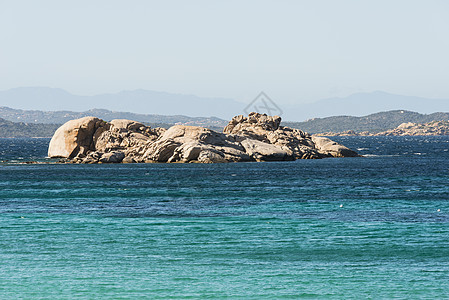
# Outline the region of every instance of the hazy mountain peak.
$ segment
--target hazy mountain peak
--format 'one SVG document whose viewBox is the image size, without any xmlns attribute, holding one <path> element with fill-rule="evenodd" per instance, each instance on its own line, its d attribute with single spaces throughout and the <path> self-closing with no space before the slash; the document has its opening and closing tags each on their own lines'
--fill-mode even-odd
<svg viewBox="0 0 449 300">
<path fill-rule="evenodd" d="M 60 88 L 56 88 L 41 86 L 36 86 L 34 87 L 21 87 L 13 88 L 2 92 L 13 94 L 21 93 L 24 94 L 30 93 L 37 94 L 49 94 L 47 95 L 62 94 L 74 96 L 71 93 L 65 90 Z"/>
<path fill-rule="evenodd" d="M 185 115 L 195 117 L 203 117 L 216 116 L 226 119 L 231 119 L 234 115 L 239 114 L 243 111 L 245 104 L 236 101 L 232 99 L 209 97 L 202 97 L 191 95 L 178 94 L 140 89 L 134 90 L 126 90 L 116 93 L 102 94 L 91 96 L 84 96 L 74 95 L 62 89 L 51 88 L 47 87 L 22 87 L 0 92 L 0 105 L 13 108 L 27 110 L 36 110 L 57 111 L 66 110 L 78 112 L 87 111 L 95 107 L 112 111 L 126 111 L 134 113 L 166 115 Z"/>
<path fill-rule="evenodd" d="M 210 97 L 201 97 L 193 95 L 171 93 L 141 89 L 131 90 L 125 90 L 117 93 L 103 94 L 91 96 L 84 96 L 74 95 L 62 89 L 45 87 L 21 87 L 0 92 L 0 106 L 11 107 L 24 110 L 67 111 L 83 112 L 92 110 L 97 112 L 102 109 L 114 112 L 128 112 L 141 114 L 201 117 L 217 116 L 222 119 L 228 120 L 235 116 L 243 113 L 247 103 L 241 103 L 231 99 Z M 300 121 L 313 118 L 320 118 L 339 115 L 356 116 L 362 116 L 381 111 L 403 110 L 424 113 L 431 113 L 435 111 L 449 111 L 449 99 L 430 99 L 418 97 L 399 95 L 377 90 L 372 92 L 355 93 L 346 97 L 339 97 L 329 98 L 306 104 L 299 103 L 291 105 L 282 105 L 282 102 L 278 103 L 284 112 L 283 119 L 289 121 Z"/>
<path fill-rule="evenodd" d="M 333 116 L 362 116 L 372 114 L 377 112 L 394 111 L 410 111 L 422 113 L 431 113 L 437 111 L 449 111 L 449 99 L 436 99 L 411 96 L 398 95 L 382 91 L 374 91 L 372 92 L 365 92 L 352 94 L 346 97 L 336 97 L 324 99 L 311 103 L 287 109 L 287 113 L 284 117 L 285 120 L 305 120 L 315 118 L 321 118 Z"/>
</svg>

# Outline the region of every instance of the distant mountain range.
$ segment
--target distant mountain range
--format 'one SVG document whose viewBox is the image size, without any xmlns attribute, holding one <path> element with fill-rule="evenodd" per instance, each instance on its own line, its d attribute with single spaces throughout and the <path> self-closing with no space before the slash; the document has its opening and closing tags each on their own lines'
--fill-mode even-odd
<svg viewBox="0 0 449 300">
<path fill-rule="evenodd" d="M 60 89 L 41 87 L 22 87 L 0 92 L 0 118 L 4 119 L 2 124 L 3 128 L 14 126 L 17 136 L 38 136 L 47 135 L 58 124 L 63 124 L 69 120 L 89 116 L 93 116 L 109 121 L 113 119 L 130 119 L 145 123 L 153 127 L 168 127 L 175 124 L 202 126 L 220 131 L 234 115 L 243 114 L 247 104 L 230 99 L 220 98 L 204 98 L 191 95 L 174 94 L 144 90 L 125 91 L 114 94 L 105 94 L 93 96 L 77 96 Z M 344 98 L 330 98 L 307 104 L 283 105 L 275 99 L 271 99 L 284 111 L 283 120 L 284 125 L 301 129 L 310 133 L 341 132 L 348 130 L 378 132 L 392 129 L 405 122 L 424 123 L 449 119 L 449 112 L 431 113 L 435 111 L 449 111 L 449 100 L 403 96 L 377 91 L 378 92 L 354 94 Z M 253 107 L 262 108 L 261 103 L 253 103 Z M 10 136 L 11 134 L 4 131 L 0 136 Z M 20 122 L 17 126 L 5 121 Z M 307 120 L 300 122 L 287 122 L 291 120 Z M 40 128 L 36 133 L 33 128 Z M 42 126 L 48 123 L 52 126 Z M 31 124 L 40 124 L 36 127 Z M 28 133 L 22 132 L 29 129 Z"/>
<path fill-rule="evenodd" d="M 0 118 L 6 115 L 11 119 L 18 119 L 27 121 L 25 122 L 12 122 L 4 119 L 0 119 L 0 137 L 51 137 L 59 125 L 69 120 L 89 115 L 96 116 L 105 120 L 120 118 L 130 119 L 142 122 L 153 127 L 169 127 L 175 124 L 182 123 L 174 121 L 185 121 L 183 124 L 207 127 L 220 132 L 228 122 L 217 118 L 191 118 L 183 116 L 165 116 L 143 115 L 129 113 L 113 112 L 105 110 L 92 110 L 88 112 L 81 113 L 69 112 L 54 112 L 28 111 L 16 110 L 2 107 L 0 110 Z M 401 110 L 381 112 L 362 117 L 346 116 L 340 116 L 312 119 L 305 122 L 282 122 L 282 125 L 303 130 L 312 134 L 319 133 L 352 131 L 359 132 L 367 131 L 374 133 L 393 129 L 403 123 L 426 123 L 434 121 L 445 121 L 449 120 L 449 113 L 444 113 L 440 112 L 429 114 L 422 114 L 414 112 Z M 50 121 L 52 123 L 35 123 L 28 120 L 40 122 L 40 120 Z"/>
<path fill-rule="evenodd" d="M 383 111 L 402 110 L 418 112 L 422 114 L 429 114 L 440 111 L 449 112 L 449 99 L 437 99 L 397 95 L 379 91 L 367 93 L 358 93 L 342 98 L 330 98 L 321 100 L 311 103 L 300 105 L 293 105 L 283 110 L 286 112 L 283 117 L 284 120 L 293 121 L 302 121 L 313 118 L 323 118 L 333 116 L 355 116 L 360 117 Z"/>
<path fill-rule="evenodd" d="M 311 119 L 304 122 L 283 122 L 282 125 L 303 130 L 312 134 L 316 133 L 333 132 L 342 132 L 350 130 L 357 132 L 368 131 L 372 133 L 375 133 L 395 128 L 401 124 L 406 122 L 419 123 L 427 123 L 433 121 L 445 121 L 449 120 L 449 113 L 444 113 L 440 112 L 429 114 L 421 114 L 416 112 L 401 110 L 392 110 L 394 111 L 381 112 L 361 117 L 347 116 L 339 116 Z"/>
<path fill-rule="evenodd" d="M 100 109 L 108 110 L 106 119 L 115 117 L 110 113 L 123 114 L 117 112 L 130 112 L 135 120 L 139 116 L 152 116 L 150 122 L 186 122 L 186 118 L 193 117 L 209 118 L 214 116 L 220 119 L 229 120 L 236 115 L 243 114 L 248 104 L 252 103 L 250 110 L 257 108 L 259 112 L 263 113 L 264 103 L 254 103 L 252 99 L 238 99 L 242 102 L 226 98 L 212 98 L 145 90 L 124 91 L 112 94 L 103 94 L 91 96 L 83 96 L 75 95 L 61 89 L 42 87 L 21 87 L 0 92 L 0 106 L 10 107 L 23 110 L 53 111 L 63 116 L 65 112 L 87 112 L 102 113 Z M 357 93 L 341 98 L 329 98 L 310 103 L 285 104 L 283 100 L 269 95 L 272 101 L 284 112 L 282 116 L 283 120 L 301 122 L 308 119 L 342 115 L 349 116 L 364 116 L 381 111 L 400 110 L 414 111 L 425 114 L 429 114 L 436 111 L 444 111 L 449 112 L 449 99 L 436 99 L 398 95 L 379 91 L 367 93 Z M 171 120 L 165 121 L 166 116 L 174 116 Z M 39 122 L 48 123 L 52 121 L 39 119 Z M 255 91 L 254 98 L 260 92 Z M 26 122 L 37 122 L 32 119 Z M 62 118 L 57 122 L 63 122 Z"/>
<path fill-rule="evenodd" d="M 99 108 L 114 111 L 123 111 L 140 114 L 185 116 L 196 117 L 209 117 L 214 116 L 226 119 L 231 119 L 234 115 L 243 113 L 246 104 L 231 99 L 221 98 L 212 98 L 200 97 L 193 95 L 189 95 L 143 90 L 124 91 L 113 94 L 103 94 L 91 96 L 84 96 L 74 95 L 64 90 L 45 87 L 21 87 L 4 91 L 0 91 L 0 106 L 11 107 L 24 110 L 71 111 L 81 112 Z"/>
</svg>

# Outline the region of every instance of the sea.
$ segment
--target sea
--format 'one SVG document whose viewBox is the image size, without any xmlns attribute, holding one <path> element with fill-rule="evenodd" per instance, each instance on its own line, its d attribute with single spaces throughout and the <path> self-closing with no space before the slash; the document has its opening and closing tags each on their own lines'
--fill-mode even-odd
<svg viewBox="0 0 449 300">
<path fill-rule="evenodd" d="M 207 164 L 106 164 L 90 165 L 58 164 L 46 157 L 48 139 L 0 139 L 0 299 L 297 299 L 449 299 L 449 137 L 338 137 L 332 138 L 365 156 L 357 158 L 335 158 L 286 162 Z"/>
</svg>

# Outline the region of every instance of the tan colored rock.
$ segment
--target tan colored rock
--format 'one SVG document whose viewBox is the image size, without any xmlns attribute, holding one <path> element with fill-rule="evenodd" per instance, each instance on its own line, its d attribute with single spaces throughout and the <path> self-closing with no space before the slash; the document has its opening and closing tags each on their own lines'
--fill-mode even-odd
<svg viewBox="0 0 449 300">
<path fill-rule="evenodd" d="M 449 121 L 434 121 L 422 124 L 414 123 L 408 122 L 410 123 L 403 123 L 397 127 L 397 128 L 376 134 L 376 136 L 430 136 L 445 135 L 449 135 Z"/>
<path fill-rule="evenodd" d="M 235 116 L 224 130 L 225 133 L 231 133 L 241 137 L 245 137 L 251 140 L 258 140 L 265 143 L 278 146 L 282 149 L 289 149 L 288 156 L 292 155 L 295 159 L 308 158 L 322 158 L 328 156 L 313 149 L 314 145 L 309 134 L 298 129 L 294 129 L 286 127 L 280 126 L 281 118 L 277 116 L 271 117 L 264 114 L 252 113 L 246 118 L 243 116 Z"/>
<path fill-rule="evenodd" d="M 57 130 L 51 140 L 49 146 L 48 153 L 48 157 L 72 158 L 76 156 L 80 153 L 86 154 L 87 152 L 95 150 L 94 137 L 97 131 L 101 132 L 108 128 L 108 124 L 100 119 L 93 117 L 84 117 L 84 118 L 73 120 L 67 122 L 59 128 Z"/>
<path fill-rule="evenodd" d="M 134 158 L 130 156 L 126 156 L 122 161 L 122 163 L 135 163 L 137 162 Z"/>
<path fill-rule="evenodd" d="M 206 149 L 201 151 L 198 157 L 198 162 L 203 163 L 224 163 L 229 162 L 222 153 L 221 153 L 217 151 L 213 151 L 212 149 Z"/>
<path fill-rule="evenodd" d="M 125 153 L 124 162 L 143 161 L 143 156 L 148 146 L 153 142 L 158 139 L 161 133 L 165 132 L 165 130 L 160 130 L 159 128 L 153 129 L 140 123 L 130 120 L 119 119 L 111 121 L 111 125 L 109 130 L 104 132 L 96 139 L 95 146 L 97 151 L 105 152 L 118 151 Z"/>
<path fill-rule="evenodd" d="M 313 136 L 312 135 L 312 140 L 315 144 L 316 149 L 320 152 L 324 154 L 326 154 L 333 157 L 355 157 L 359 156 L 357 153 L 344 146 L 337 143 L 325 137 Z"/>
<path fill-rule="evenodd" d="M 279 128 L 281 120 L 280 116 L 267 116 L 266 114 L 262 114 L 253 112 L 246 117 L 241 115 L 234 117 L 224 129 L 223 132 L 229 134 L 237 134 L 245 131 L 257 133 L 257 132 L 261 133 L 263 131 L 273 131 Z"/>
<path fill-rule="evenodd" d="M 252 113 L 248 117 L 236 116 L 231 120 L 222 133 L 205 128 L 195 126 L 175 125 L 167 130 L 159 128 L 153 129 L 141 123 L 130 120 L 114 120 L 108 123 L 95 118 L 85 118 L 69 122 L 58 129 L 50 144 L 51 154 L 63 157 L 70 157 L 74 163 L 163 162 L 189 162 L 214 163 L 248 161 L 278 161 L 300 159 L 312 159 L 330 157 L 358 156 L 355 152 L 326 138 L 312 137 L 301 130 L 280 126 L 281 118 L 277 116 L 268 116 L 264 114 Z"/>
<path fill-rule="evenodd" d="M 400 124 L 397 128 L 400 129 L 407 129 L 417 125 L 416 123 L 408 122 Z"/>
<path fill-rule="evenodd" d="M 119 151 L 116 151 L 112 152 L 103 154 L 99 160 L 100 162 L 105 163 L 118 163 L 122 162 L 125 157 L 125 155 L 123 152 Z"/>
<path fill-rule="evenodd" d="M 245 149 L 247 154 L 254 158 L 257 161 L 275 161 L 294 160 L 295 158 L 292 151 L 287 148 L 283 148 L 283 147 L 267 143 L 258 140 L 248 139 L 244 139 L 241 143 Z"/>
<path fill-rule="evenodd" d="M 433 121 L 431 122 L 422 124 L 409 122 L 403 123 L 393 129 L 387 130 L 382 132 L 374 133 L 366 131 L 357 133 L 351 130 L 346 131 L 337 133 L 331 132 L 316 134 L 316 136 L 430 136 L 449 135 L 449 121 Z"/>
<path fill-rule="evenodd" d="M 204 161 L 209 160 L 218 161 L 219 158 L 209 153 L 220 153 L 229 161 L 239 161 L 248 157 L 244 152 L 244 148 L 237 142 L 230 138 L 226 135 L 209 129 L 193 126 L 175 125 L 170 128 L 157 140 L 148 147 L 144 157 L 151 160 L 162 162 L 183 162 L 198 161 L 202 151 L 207 151 L 202 156 Z"/>
<path fill-rule="evenodd" d="M 137 131 L 145 129 L 146 127 L 148 127 L 143 124 L 135 121 L 124 119 L 113 119 L 115 120 L 111 120 L 110 123 L 111 124 L 113 128 L 124 129 L 137 132 Z"/>
</svg>

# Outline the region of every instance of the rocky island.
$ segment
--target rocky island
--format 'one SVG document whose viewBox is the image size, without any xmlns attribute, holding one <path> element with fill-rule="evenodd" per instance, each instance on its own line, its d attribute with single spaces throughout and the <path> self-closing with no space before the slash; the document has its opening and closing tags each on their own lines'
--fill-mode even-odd
<svg viewBox="0 0 449 300">
<path fill-rule="evenodd" d="M 86 117 L 69 121 L 56 130 L 49 144 L 48 156 L 52 158 L 63 158 L 65 162 L 80 163 L 150 163 L 154 162 L 211 163 L 263 161 L 283 161 L 301 159 L 317 159 L 329 157 L 358 157 L 357 153 L 325 137 L 312 136 L 302 130 L 280 126 L 281 120 L 280 116 L 269 116 L 265 114 L 250 113 L 247 117 L 240 115 L 233 118 L 224 129 L 222 133 L 205 128 L 195 126 L 175 125 L 168 129 L 160 128 L 152 128 L 136 121 L 118 119 L 107 122 L 95 117 Z"/>
<path fill-rule="evenodd" d="M 434 121 L 426 123 L 419 123 L 407 122 L 403 123 L 396 127 L 396 128 L 376 133 L 373 133 L 368 131 L 358 132 L 351 130 L 346 131 L 342 132 L 329 132 L 325 133 L 317 134 L 317 136 L 436 136 L 449 135 L 449 121 Z"/>
</svg>

